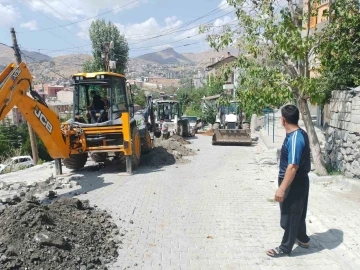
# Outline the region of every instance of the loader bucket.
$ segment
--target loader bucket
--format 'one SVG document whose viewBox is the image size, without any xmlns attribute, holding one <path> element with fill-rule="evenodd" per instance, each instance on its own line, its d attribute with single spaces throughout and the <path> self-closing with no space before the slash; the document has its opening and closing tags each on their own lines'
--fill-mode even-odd
<svg viewBox="0 0 360 270">
<path fill-rule="evenodd" d="M 215 145 L 251 145 L 252 143 L 251 135 L 251 130 L 249 129 L 214 129 L 214 134 L 212 138 L 212 144 Z"/>
</svg>

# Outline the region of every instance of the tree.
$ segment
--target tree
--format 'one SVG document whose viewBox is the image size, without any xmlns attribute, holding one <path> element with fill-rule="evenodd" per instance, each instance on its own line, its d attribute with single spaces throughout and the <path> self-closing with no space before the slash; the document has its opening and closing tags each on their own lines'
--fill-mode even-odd
<svg viewBox="0 0 360 270">
<path fill-rule="evenodd" d="M 89 60 L 84 63 L 83 68 L 84 72 L 88 72 L 105 71 L 105 67 L 104 62 L 101 57 L 101 54 L 104 50 L 104 43 L 114 41 L 114 48 L 110 50 L 110 55 L 109 53 L 110 60 L 116 61 L 116 67 L 115 72 L 123 74 L 126 68 L 128 59 L 128 55 L 129 49 L 128 44 L 124 36 L 120 34 L 118 29 L 111 21 L 106 24 L 105 20 L 97 20 L 93 22 L 92 21 L 89 31 L 90 38 L 92 43 L 93 53 L 93 59 Z"/>
<path fill-rule="evenodd" d="M 139 105 L 143 107 L 147 106 L 146 105 L 147 99 L 145 93 L 145 91 L 141 89 L 137 91 L 135 96 L 134 99 L 135 104 Z"/>
<path fill-rule="evenodd" d="M 329 23 L 325 29 L 319 33 L 320 43 L 316 50 L 321 64 L 319 71 L 323 78 L 324 85 L 323 86 L 329 89 L 345 89 L 349 87 L 354 87 L 360 84 L 360 27 L 359 0 L 336 0 L 331 6 L 331 12 L 324 15 L 329 19 Z"/>
<path fill-rule="evenodd" d="M 248 76 L 258 85 L 267 89 L 261 89 L 263 98 L 268 95 L 275 101 L 280 101 L 285 89 L 290 93 L 285 94 L 295 99 L 298 105 L 308 134 L 316 172 L 320 175 L 326 175 L 327 171 L 322 157 L 319 141 L 311 117 L 308 102 L 319 103 L 323 102 L 327 94 L 324 88 L 317 87 L 319 83 L 318 79 L 310 77 L 310 62 L 319 41 L 319 36 L 310 33 L 310 26 L 311 18 L 318 12 L 314 7 L 320 0 L 307 0 L 306 13 L 295 5 L 293 0 L 287 0 L 287 5 L 283 5 L 284 1 L 278 0 L 251 1 L 245 0 L 227 0 L 228 4 L 235 8 L 238 21 L 238 26 L 235 30 L 229 26 L 224 27 L 222 33 L 209 35 L 207 39 L 213 48 L 218 49 L 235 44 L 241 49 L 242 53 L 238 56 L 237 67 L 244 71 L 242 77 Z M 247 93 L 252 93 L 254 98 L 258 98 L 257 87 Z M 260 58 L 256 65 L 253 61 Z"/>
</svg>

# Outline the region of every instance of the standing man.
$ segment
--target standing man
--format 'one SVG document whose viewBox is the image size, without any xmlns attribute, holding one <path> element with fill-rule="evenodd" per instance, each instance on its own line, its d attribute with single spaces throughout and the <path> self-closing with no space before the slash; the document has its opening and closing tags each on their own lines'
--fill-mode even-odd
<svg viewBox="0 0 360 270">
<path fill-rule="evenodd" d="M 267 251 L 267 255 L 274 257 L 278 257 L 290 254 L 296 239 L 300 247 L 308 248 L 310 239 L 306 233 L 306 224 L 305 222 L 307 210 L 309 189 L 309 179 L 308 174 L 311 168 L 309 142 L 307 133 L 298 126 L 299 116 L 299 111 L 297 107 L 293 105 L 286 105 L 281 110 L 282 117 L 281 118 L 282 124 L 285 128 L 286 132 L 286 136 L 281 150 L 280 165 L 278 181 L 279 187 L 275 194 L 275 201 L 280 202 L 281 216 L 280 224 L 284 231 L 283 239 L 280 246 Z"/>
</svg>

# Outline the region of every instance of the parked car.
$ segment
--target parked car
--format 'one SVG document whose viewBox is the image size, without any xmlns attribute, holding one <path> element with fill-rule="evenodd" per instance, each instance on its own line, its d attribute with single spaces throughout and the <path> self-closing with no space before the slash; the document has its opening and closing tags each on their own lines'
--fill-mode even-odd
<svg viewBox="0 0 360 270">
<path fill-rule="evenodd" d="M 35 165 L 33 159 L 29 156 L 18 156 L 14 157 L 7 159 L 4 163 L 0 164 L 0 174 L 2 174 L 16 171 L 31 167 Z"/>
</svg>

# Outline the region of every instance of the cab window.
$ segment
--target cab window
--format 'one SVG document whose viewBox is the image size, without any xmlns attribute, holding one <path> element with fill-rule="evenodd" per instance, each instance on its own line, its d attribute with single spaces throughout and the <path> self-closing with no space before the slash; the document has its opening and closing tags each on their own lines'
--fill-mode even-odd
<svg viewBox="0 0 360 270">
<path fill-rule="evenodd" d="M 123 111 L 128 111 L 126 92 L 125 80 L 126 79 L 118 77 L 120 78 L 113 78 L 113 88 L 112 103 L 111 101 L 112 107 L 112 112 L 115 113 Z"/>
</svg>

